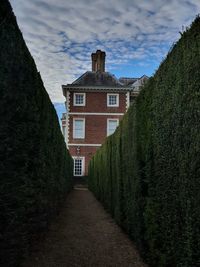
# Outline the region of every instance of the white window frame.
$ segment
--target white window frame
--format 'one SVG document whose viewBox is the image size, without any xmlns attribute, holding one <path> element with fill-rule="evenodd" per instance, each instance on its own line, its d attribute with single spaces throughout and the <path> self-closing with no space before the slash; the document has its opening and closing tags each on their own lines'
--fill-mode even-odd
<svg viewBox="0 0 200 267">
<path fill-rule="evenodd" d="M 107 136 L 108 136 L 112 135 L 109 133 L 109 122 L 112 121 L 117 121 L 117 125 L 116 129 L 119 125 L 119 119 L 112 118 L 108 118 L 110 119 L 107 119 Z"/>
<path fill-rule="evenodd" d="M 79 177 L 84 176 L 85 172 L 85 157 L 74 156 L 73 159 L 74 162 L 73 163 L 74 168 L 73 169 L 73 174 L 75 177 Z M 75 160 L 77 159 L 82 160 L 82 167 L 81 174 L 79 175 L 75 174 Z"/>
<path fill-rule="evenodd" d="M 86 93 L 74 93 L 73 96 L 73 105 L 76 106 L 85 106 L 86 102 Z M 80 103 L 76 103 L 76 95 L 83 95 L 83 103 L 79 104 Z"/>
<path fill-rule="evenodd" d="M 119 107 L 119 94 L 118 94 L 111 93 L 107 94 L 107 106 L 110 107 Z M 110 96 L 116 96 L 116 101 L 117 103 L 113 105 L 109 103 L 109 100 Z"/>
<path fill-rule="evenodd" d="M 85 118 L 80 118 L 76 117 L 78 118 L 73 118 L 73 139 L 85 139 Z M 75 130 L 75 121 L 77 120 L 82 120 L 83 122 L 83 136 L 81 137 L 76 137 Z"/>
</svg>

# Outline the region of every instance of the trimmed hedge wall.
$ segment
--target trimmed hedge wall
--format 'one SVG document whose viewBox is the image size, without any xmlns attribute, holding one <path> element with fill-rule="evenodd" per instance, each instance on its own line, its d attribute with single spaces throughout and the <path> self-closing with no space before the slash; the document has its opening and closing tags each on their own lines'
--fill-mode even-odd
<svg viewBox="0 0 200 267">
<path fill-rule="evenodd" d="M 45 229 L 50 221 L 57 213 L 67 193 L 72 187 L 72 159 L 66 149 L 55 110 L 43 85 L 40 75 L 37 71 L 35 64 L 26 46 L 9 3 L 7 0 L 1 0 L 0 17 L 0 213 L 1 217 L 0 222 L 0 266 L 18 266 L 18 261 L 28 250 L 30 242 L 36 233 Z"/>
<path fill-rule="evenodd" d="M 184 31 L 181 38 L 175 45 L 159 68 L 154 77 L 150 79 L 143 89 L 135 102 L 129 109 L 115 133 L 109 137 L 93 158 L 89 167 L 89 187 L 121 226 L 126 230 L 137 245 L 143 256 L 150 265 L 155 267 L 195 267 L 200 266 L 200 131 L 200 18 L 196 17 L 189 30 Z"/>
</svg>

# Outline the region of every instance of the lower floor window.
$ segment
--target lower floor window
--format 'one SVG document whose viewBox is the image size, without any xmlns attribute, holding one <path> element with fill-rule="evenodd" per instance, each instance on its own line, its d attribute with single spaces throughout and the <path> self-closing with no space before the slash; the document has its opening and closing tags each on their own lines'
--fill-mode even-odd
<svg viewBox="0 0 200 267">
<path fill-rule="evenodd" d="M 83 174 L 83 158 L 74 158 L 74 176 L 82 176 Z"/>
</svg>

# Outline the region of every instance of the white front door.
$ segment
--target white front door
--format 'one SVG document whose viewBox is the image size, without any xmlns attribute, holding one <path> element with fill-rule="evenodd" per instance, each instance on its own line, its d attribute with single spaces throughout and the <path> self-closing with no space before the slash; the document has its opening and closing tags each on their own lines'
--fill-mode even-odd
<svg viewBox="0 0 200 267">
<path fill-rule="evenodd" d="M 83 176 L 84 174 L 84 157 L 74 157 L 74 176 Z"/>
</svg>

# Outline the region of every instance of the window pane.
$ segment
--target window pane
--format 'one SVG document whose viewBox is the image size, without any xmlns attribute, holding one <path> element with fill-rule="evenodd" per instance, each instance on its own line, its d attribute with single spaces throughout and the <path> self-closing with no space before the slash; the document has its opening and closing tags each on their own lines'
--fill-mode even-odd
<svg viewBox="0 0 200 267">
<path fill-rule="evenodd" d="M 109 120 L 108 123 L 108 135 L 110 135 L 114 133 L 118 125 L 118 120 Z"/>
<path fill-rule="evenodd" d="M 84 94 L 75 94 L 75 104 L 78 105 L 83 105 L 84 103 Z"/>
<path fill-rule="evenodd" d="M 80 176 L 81 174 L 82 176 L 82 159 L 74 159 L 74 175 Z"/>
<path fill-rule="evenodd" d="M 116 105 L 117 103 L 117 96 L 115 95 L 109 95 L 109 105 Z"/>
<path fill-rule="evenodd" d="M 74 138 L 84 138 L 84 121 L 82 120 L 75 120 L 74 123 L 75 124 L 74 127 Z"/>
</svg>

